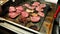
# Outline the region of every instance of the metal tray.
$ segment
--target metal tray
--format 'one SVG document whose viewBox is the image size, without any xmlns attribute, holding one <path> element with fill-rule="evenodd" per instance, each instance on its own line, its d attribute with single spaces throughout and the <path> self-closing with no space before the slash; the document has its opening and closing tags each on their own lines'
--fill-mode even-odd
<svg viewBox="0 0 60 34">
<path fill-rule="evenodd" d="M 2 17 L 6 19 L 12 21 L 17 23 L 15 24 L 19 24 L 22 25 L 19 23 L 15 21 L 18 19 L 11 19 L 7 17 L 8 9 L 8 8 L 11 4 L 15 6 L 21 4 L 25 3 L 23 2 L 27 2 L 32 3 L 30 2 L 35 1 L 33 0 L 29 1 L 31 0 L 27 1 L 26 0 L 24 1 L 22 0 L 22 2 L 20 1 L 22 3 L 10 2 L 9 1 L 2 6 L 2 11 L 3 9 L 2 16 Z M 40 30 L 42 25 L 45 19 L 45 18 L 47 15 L 51 8 L 50 7 L 47 3 L 46 6 L 44 10 L 45 17 L 44 18 L 42 17 L 41 16 L 41 21 L 38 23 L 32 23 L 38 26 L 39 28 L 39 32 Z M 27 24 L 26 28 L 28 26 Z M 38 2 L 40 2 L 39 0 Z M 31 24 L 30 22 L 29 24 Z M 16 4 L 15 5 L 15 3 L 16 3 Z"/>
</svg>

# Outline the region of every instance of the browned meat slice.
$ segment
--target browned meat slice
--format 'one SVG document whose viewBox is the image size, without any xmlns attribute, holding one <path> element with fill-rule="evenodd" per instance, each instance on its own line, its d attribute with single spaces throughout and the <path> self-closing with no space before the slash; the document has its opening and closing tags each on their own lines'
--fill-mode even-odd
<svg viewBox="0 0 60 34">
<path fill-rule="evenodd" d="M 24 11 L 22 10 L 24 10 L 23 6 L 19 6 L 15 8 L 17 9 L 16 10 Z"/>
<path fill-rule="evenodd" d="M 19 14 L 12 12 L 14 13 L 10 13 L 7 15 L 11 18 L 14 18 L 18 16 Z"/>
<path fill-rule="evenodd" d="M 35 2 L 31 5 L 35 6 L 39 6 L 41 4 L 39 2 Z"/>
<path fill-rule="evenodd" d="M 38 22 L 40 19 L 40 17 L 38 16 L 33 16 L 32 18 L 31 16 L 31 21 L 34 22 Z"/>
<path fill-rule="evenodd" d="M 22 11 L 18 10 L 16 10 L 16 13 L 20 14 Z"/>
<path fill-rule="evenodd" d="M 35 9 L 35 7 L 30 6 L 27 8 L 31 9 Z"/>
<path fill-rule="evenodd" d="M 30 4 L 27 3 L 22 6 L 30 7 Z"/>
<path fill-rule="evenodd" d="M 43 11 L 42 7 L 38 6 L 37 8 L 36 6 L 36 11 L 40 11 L 39 12 Z"/>
<path fill-rule="evenodd" d="M 45 8 L 46 6 L 46 4 L 40 4 L 40 7 Z"/>
<path fill-rule="evenodd" d="M 24 17 L 28 17 L 30 15 L 28 13 L 24 11 L 25 12 L 23 12 L 20 14 Z"/>
<path fill-rule="evenodd" d="M 42 17 L 44 17 L 45 16 L 43 12 L 38 12 L 38 15 Z"/>
<path fill-rule="evenodd" d="M 16 11 L 15 7 L 11 6 L 9 8 L 9 12 L 15 12 Z"/>
</svg>

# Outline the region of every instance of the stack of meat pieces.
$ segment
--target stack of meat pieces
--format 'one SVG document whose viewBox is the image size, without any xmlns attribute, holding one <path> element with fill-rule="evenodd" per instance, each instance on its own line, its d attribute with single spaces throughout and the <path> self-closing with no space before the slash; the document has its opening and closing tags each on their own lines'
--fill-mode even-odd
<svg viewBox="0 0 60 34">
<path fill-rule="evenodd" d="M 21 6 L 17 7 L 11 6 L 9 8 L 9 14 L 8 14 L 10 18 L 14 18 L 18 16 L 20 14 L 22 7 Z"/>
<path fill-rule="evenodd" d="M 40 21 L 40 17 L 44 17 L 44 12 L 43 14 L 44 9 L 46 6 L 46 4 L 41 4 L 38 2 L 34 2 L 34 3 L 30 5 L 30 4 L 27 3 L 22 5 L 23 6 L 16 6 L 18 7 L 10 6 L 9 9 L 9 16 L 10 18 L 14 18 L 18 16 L 18 15 L 22 16 L 22 17 L 27 19 L 28 22 L 29 20 L 26 18 L 30 18 L 30 21 L 34 22 L 36 22 Z M 19 19 L 22 20 L 24 19 Z M 25 8 L 26 6 L 26 10 Z"/>
</svg>

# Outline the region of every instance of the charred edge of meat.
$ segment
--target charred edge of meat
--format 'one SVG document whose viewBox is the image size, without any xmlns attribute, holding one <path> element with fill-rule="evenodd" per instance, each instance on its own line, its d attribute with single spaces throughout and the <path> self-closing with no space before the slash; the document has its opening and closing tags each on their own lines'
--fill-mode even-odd
<svg viewBox="0 0 60 34">
<path fill-rule="evenodd" d="M 33 26 L 28 27 L 34 30 L 37 30 L 38 32 L 38 27 L 35 25 L 31 25 Z"/>
<path fill-rule="evenodd" d="M 27 18 L 22 19 L 24 18 L 20 18 L 19 21 L 19 22 L 25 26 L 30 22 L 30 20 L 29 22 Z"/>
</svg>

